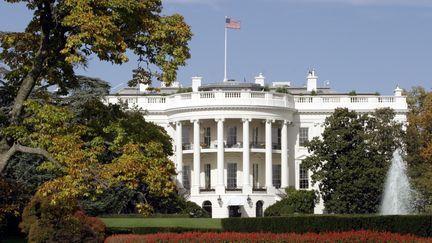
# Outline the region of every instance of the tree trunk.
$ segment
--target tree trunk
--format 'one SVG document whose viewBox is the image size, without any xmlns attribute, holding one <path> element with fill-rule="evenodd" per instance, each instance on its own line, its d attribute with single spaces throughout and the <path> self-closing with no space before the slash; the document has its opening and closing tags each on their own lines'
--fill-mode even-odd
<svg viewBox="0 0 432 243">
<path fill-rule="evenodd" d="M 41 77 L 43 66 L 48 56 L 49 46 L 49 38 L 52 27 L 52 18 L 51 5 L 50 1 L 41 1 L 37 7 L 40 10 L 39 15 L 39 20 L 41 24 L 41 30 L 39 48 L 35 56 L 31 70 L 25 77 L 21 84 L 14 101 L 11 112 L 9 113 L 10 117 L 10 124 L 18 124 L 20 116 L 22 112 L 25 100 L 27 100 L 36 84 L 37 80 Z M 4 170 L 10 157 L 17 151 L 16 146 L 12 146 L 8 145 L 6 138 L 2 138 L 0 142 L 0 174 Z"/>
</svg>

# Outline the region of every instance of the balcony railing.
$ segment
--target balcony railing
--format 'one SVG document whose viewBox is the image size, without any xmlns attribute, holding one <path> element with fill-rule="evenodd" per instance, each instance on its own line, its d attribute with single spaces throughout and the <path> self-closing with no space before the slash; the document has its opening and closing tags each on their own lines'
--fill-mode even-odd
<svg viewBox="0 0 432 243">
<path fill-rule="evenodd" d="M 288 94 L 283 94 L 266 92 L 252 91 L 209 91 L 207 92 L 200 92 L 188 93 L 174 94 L 167 96 L 152 96 L 130 95 L 120 96 L 122 95 L 113 95 L 106 98 L 108 103 L 118 103 L 119 101 L 126 102 L 131 107 L 136 107 L 151 111 L 153 110 L 158 111 L 169 109 L 178 109 L 191 107 L 212 106 L 263 106 L 287 108 L 294 108 L 294 100 L 292 96 Z"/>
<path fill-rule="evenodd" d="M 243 143 L 242 141 L 238 141 L 235 143 L 225 143 L 224 141 L 224 148 L 234 148 L 232 149 L 239 148 L 243 148 Z M 209 144 L 205 143 L 201 143 L 200 146 L 201 149 L 217 149 L 217 141 L 215 140 Z M 264 141 L 260 142 L 251 142 L 250 144 L 250 148 L 259 149 L 265 149 L 265 143 Z M 184 151 L 185 150 L 193 150 L 194 146 L 193 143 L 183 143 L 182 147 Z M 281 149 L 281 144 L 279 143 L 272 143 L 272 149 L 279 150 Z"/>
</svg>

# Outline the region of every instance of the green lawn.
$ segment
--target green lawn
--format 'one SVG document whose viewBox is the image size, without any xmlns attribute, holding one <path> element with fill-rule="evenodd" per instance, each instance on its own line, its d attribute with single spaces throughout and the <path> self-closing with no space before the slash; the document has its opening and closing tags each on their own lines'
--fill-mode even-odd
<svg viewBox="0 0 432 243">
<path fill-rule="evenodd" d="M 222 228 L 220 219 L 202 218 L 100 218 L 105 224 L 109 228 L 113 227 L 117 228 L 150 227 L 176 227 L 191 228 L 214 229 L 220 229 Z"/>
</svg>

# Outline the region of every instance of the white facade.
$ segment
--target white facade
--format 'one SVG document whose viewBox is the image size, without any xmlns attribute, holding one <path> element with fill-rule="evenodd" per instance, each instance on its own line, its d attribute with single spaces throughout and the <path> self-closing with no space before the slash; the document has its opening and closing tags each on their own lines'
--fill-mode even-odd
<svg viewBox="0 0 432 243">
<path fill-rule="evenodd" d="M 193 77 L 193 92 L 167 95 L 125 94 L 124 93 L 107 96 L 105 100 L 109 103 L 127 102 L 131 106 L 137 106 L 146 111 L 145 119 L 164 127 L 173 139 L 174 157 L 178 175 L 176 179 L 180 191 L 188 196 L 188 199 L 207 209 L 211 206 L 212 217 L 219 218 L 232 216 L 253 217 L 258 216 L 269 206 L 276 202 L 284 192 L 284 187 L 293 186 L 297 189 L 319 189 L 311 185 L 310 173 L 301 169 L 301 162 L 308 154 L 307 149 L 302 146 L 302 141 L 321 135 L 325 118 L 333 113 L 335 108 L 344 107 L 360 112 L 370 112 L 378 108 L 390 107 L 395 110 L 397 120 L 405 122 L 407 109 L 406 101 L 399 88 L 395 90 L 395 96 L 360 95 L 352 96 L 322 91 L 316 85 L 317 76 L 312 70 L 307 77 L 307 87 L 303 89 L 292 89 L 293 94 L 277 93 L 273 91 L 253 91 L 264 82 L 264 77 L 260 74 L 252 89 L 243 83 L 226 82 L 203 89 L 200 77 Z M 315 213 L 323 213 L 322 201 L 316 206 Z M 304 95 L 313 90 L 314 95 Z"/>
</svg>

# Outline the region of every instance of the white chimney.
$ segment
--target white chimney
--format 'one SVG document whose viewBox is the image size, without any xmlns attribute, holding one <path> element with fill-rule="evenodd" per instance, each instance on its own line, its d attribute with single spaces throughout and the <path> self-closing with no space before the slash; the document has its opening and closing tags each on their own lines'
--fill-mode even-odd
<svg viewBox="0 0 432 243">
<path fill-rule="evenodd" d="M 265 78 L 262 73 L 259 73 L 259 75 L 255 77 L 255 83 L 261 85 L 261 86 L 265 86 Z"/>
<path fill-rule="evenodd" d="M 398 84 L 396 88 L 394 91 L 394 96 L 400 96 L 398 97 L 402 96 L 403 89 L 400 88 Z"/>
<path fill-rule="evenodd" d="M 192 77 L 192 88 L 193 92 L 198 92 L 198 88 L 201 86 L 202 78 L 203 77 L 196 76 L 194 77 Z"/>
<path fill-rule="evenodd" d="M 147 90 L 149 87 L 149 85 L 147 84 L 140 83 L 139 86 L 139 91 L 142 92 L 147 92 Z"/>
<path fill-rule="evenodd" d="M 307 78 L 307 90 L 308 92 L 317 91 L 317 82 L 318 76 L 316 76 L 316 73 L 314 69 L 313 69 L 309 71 Z"/>
</svg>

